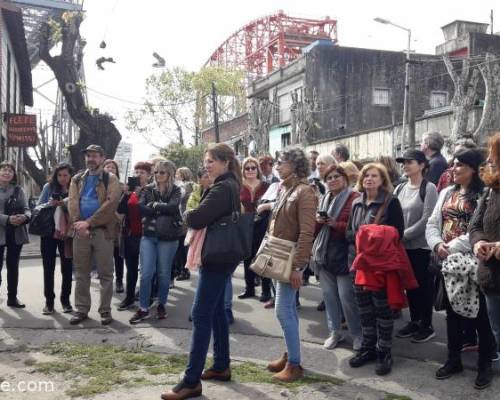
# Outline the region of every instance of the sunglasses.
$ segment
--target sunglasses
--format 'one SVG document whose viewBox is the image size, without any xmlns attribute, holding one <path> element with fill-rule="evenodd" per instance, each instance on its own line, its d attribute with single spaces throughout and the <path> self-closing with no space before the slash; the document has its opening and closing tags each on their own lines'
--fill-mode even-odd
<svg viewBox="0 0 500 400">
<path fill-rule="evenodd" d="M 165 171 L 154 171 L 155 176 L 156 175 L 158 174 L 163 175 L 167 174 L 167 172 Z"/>
<path fill-rule="evenodd" d="M 344 175 L 337 174 L 333 174 L 335 175 L 329 175 L 326 179 L 326 181 L 329 181 L 338 179 Z"/>
<path fill-rule="evenodd" d="M 253 171 L 257 170 L 257 167 L 255 166 L 247 166 L 246 168 L 245 166 L 245 171 Z"/>
</svg>

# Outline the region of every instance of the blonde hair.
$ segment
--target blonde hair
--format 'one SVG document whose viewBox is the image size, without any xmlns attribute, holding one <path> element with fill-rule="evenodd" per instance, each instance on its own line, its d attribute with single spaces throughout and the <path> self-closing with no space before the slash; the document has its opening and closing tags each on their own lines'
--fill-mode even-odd
<svg viewBox="0 0 500 400">
<path fill-rule="evenodd" d="M 162 170 L 166 171 L 168 175 L 167 186 L 167 192 L 170 192 L 173 186 L 174 186 L 176 170 L 175 164 L 171 161 L 166 159 L 162 161 L 159 161 L 156 163 L 154 168 L 157 170 Z M 156 178 L 155 180 L 155 185 L 156 183 Z"/>
<path fill-rule="evenodd" d="M 374 162 L 373 163 L 369 163 L 364 166 L 361 171 L 357 181 L 356 190 L 359 192 L 364 192 L 365 190 L 363 187 L 363 181 L 366 176 L 367 172 L 372 169 L 377 169 L 382 179 L 382 184 L 380 188 L 389 193 L 393 193 L 394 189 L 387 170 L 383 164 Z"/>
<path fill-rule="evenodd" d="M 339 166 L 343 168 L 348 178 L 348 182 L 349 186 L 354 187 L 357 181 L 360 174 L 360 172 L 356 165 L 352 162 L 350 161 L 339 162 Z"/>
<path fill-rule="evenodd" d="M 243 160 L 241 169 L 242 171 L 242 175 L 244 180 L 246 179 L 245 174 L 245 168 L 247 164 L 252 163 L 257 167 L 257 179 L 261 179 L 262 174 L 261 170 L 260 165 L 257 159 L 253 157 L 248 157 Z"/>
</svg>

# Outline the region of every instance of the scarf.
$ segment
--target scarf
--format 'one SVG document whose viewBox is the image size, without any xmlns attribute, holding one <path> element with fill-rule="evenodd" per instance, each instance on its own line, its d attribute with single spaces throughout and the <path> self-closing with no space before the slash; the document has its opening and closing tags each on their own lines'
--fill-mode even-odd
<svg viewBox="0 0 500 400">
<path fill-rule="evenodd" d="M 326 211 L 329 218 L 335 221 L 338 217 L 352 192 L 352 189 L 348 187 L 345 189 L 332 199 L 333 195 L 331 192 L 326 193 L 322 198 L 318 210 L 321 211 Z M 314 264 L 320 267 L 326 265 L 327 259 L 328 244 L 331 233 L 331 227 L 324 223 L 314 242 L 312 251 Z"/>
</svg>

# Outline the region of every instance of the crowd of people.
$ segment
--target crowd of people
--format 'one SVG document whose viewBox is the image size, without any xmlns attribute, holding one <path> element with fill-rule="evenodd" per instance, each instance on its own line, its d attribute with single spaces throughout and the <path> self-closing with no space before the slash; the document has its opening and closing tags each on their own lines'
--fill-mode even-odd
<svg viewBox="0 0 500 400">
<path fill-rule="evenodd" d="M 490 137 L 487 149 L 478 148 L 470 139 L 457 142 L 448 163 L 441 153 L 445 141 L 438 132 L 424 134 L 420 150 L 408 149 L 398 158 L 383 156 L 371 162 L 351 161 L 348 147 L 338 144 L 330 155 L 295 148 L 282 151 L 276 159 L 269 155 L 246 158 L 240 163 L 230 146 L 218 143 L 207 149 L 196 173 L 163 158 L 135 163 L 134 176 L 121 183 L 117 162 L 107 159 L 101 146 L 91 145 L 84 150 L 86 169 L 75 174 L 70 164 L 58 164 L 44 188 L 32 216 L 22 188 L 16 184 L 16 167 L 8 162 L 0 163 L 0 273 L 6 251 L 8 307 L 25 308 L 17 294 L 21 248 L 29 241 L 28 224 L 48 214 L 50 223 L 41 237 L 45 304 L 42 313 L 48 315 L 55 313 L 54 276 L 58 251 L 62 280 L 59 299 L 63 313 L 73 313 L 70 324 L 84 323 L 91 308 L 91 271 L 96 270 L 100 285 L 99 312 L 103 326 L 112 323 L 111 300 L 114 292 L 124 293 L 118 311 L 131 310 L 130 324 L 137 324 L 151 317 L 166 319 L 169 290 L 177 279 L 190 279 L 192 270 L 198 270 L 198 282 L 189 319 L 193 322 L 190 356 L 183 379 L 161 398 L 168 400 L 196 397 L 202 393 L 201 380 L 230 381 L 229 325 L 235 321 L 232 311 L 232 276 L 239 262 L 203 262 L 202 245 L 207 229 L 222 218 L 239 213 L 253 215 L 252 250 L 242 262 L 246 289 L 236 297 L 242 300 L 256 297 L 256 288 L 261 287 L 259 299 L 267 309 L 273 308 L 283 332 L 286 351 L 267 366 L 277 381 L 291 382 L 303 377 L 299 328 L 299 290 L 314 274 L 321 288 L 323 299 L 317 309 L 324 309 L 329 333 L 323 348 L 333 350 L 343 341 L 351 342 L 354 353 L 348 364 L 355 369 L 374 361 L 377 376 L 391 373 L 393 335 L 419 345 L 434 338 L 433 309 L 446 311 L 448 354 L 446 363 L 434 373 L 437 379 L 445 379 L 462 371 L 461 351 L 478 345 L 477 376 L 474 385 L 479 390 L 489 386 L 493 378 L 492 362 L 499 359 L 500 326 L 500 132 Z M 279 281 L 256 274 L 252 265 L 267 239 L 293 244 L 290 277 Z M 410 320 L 394 334 L 394 321 L 408 305 Z M 214 365 L 204 370 L 211 335 L 214 339 Z M 74 281 L 74 304 L 70 299 Z"/>
</svg>

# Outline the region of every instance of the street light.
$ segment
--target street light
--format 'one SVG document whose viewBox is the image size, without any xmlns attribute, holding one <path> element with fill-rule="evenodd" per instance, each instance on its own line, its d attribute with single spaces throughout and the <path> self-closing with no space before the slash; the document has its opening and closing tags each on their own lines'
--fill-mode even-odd
<svg viewBox="0 0 500 400">
<path fill-rule="evenodd" d="M 408 108 L 409 86 L 409 71 L 410 57 L 411 35 L 411 29 L 401 26 L 383 18 L 377 17 L 373 21 L 383 24 L 391 25 L 407 32 L 408 36 L 408 41 L 407 46 L 405 68 L 405 79 L 404 98 L 403 121 L 401 143 L 401 152 L 404 152 L 405 146 L 405 136 L 406 128 L 408 124 Z M 415 147 L 415 138 L 413 133 L 410 138 L 409 135 L 409 143 L 410 147 Z"/>
</svg>

